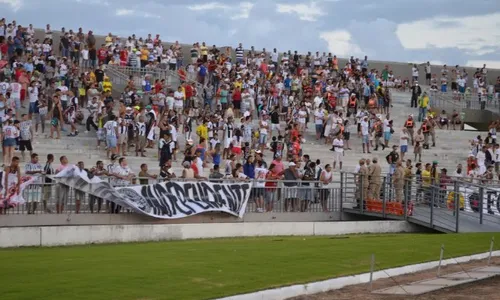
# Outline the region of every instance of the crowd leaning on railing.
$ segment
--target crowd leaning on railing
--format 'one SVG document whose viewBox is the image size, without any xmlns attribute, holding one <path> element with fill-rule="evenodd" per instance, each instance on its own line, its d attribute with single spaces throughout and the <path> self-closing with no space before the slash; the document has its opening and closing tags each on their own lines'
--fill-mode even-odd
<svg viewBox="0 0 500 300">
<path fill-rule="evenodd" d="M 275 201 L 286 199 L 285 211 L 309 211 L 313 203 L 318 203 L 322 211 L 330 211 L 337 193 L 330 190 L 338 181 L 333 172 L 343 170 L 343 158 L 350 149 L 351 130 L 356 131 L 365 154 L 389 147 L 395 127 L 389 116 L 391 108 L 391 88 L 410 88 L 408 83 L 395 76 L 388 65 L 381 70 L 371 68 L 367 57 L 360 59 L 352 57 L 342 67 L 335 55 L 317 52 L 300 55 L 296 52 L 244 50 L 241 43 L 234 49 L 235 61 L 229 48 L 223 50 L 195 42 L 189 50 L 190 58 L 186 62 L 179 42 L 166 48 L 158 35 L 144 38 L 133 35 L 123 40 L 109 33 L 101 46 L 91 30 L 86 35 L 81 27 L 77 31 L 61 29 L 60 41 L 54 41 L 51 26 L 46 26 L 44 40 L 36 40 L 32 24 L 26 27 L 1 19 L 0 24 L 0 50 L 2 56 L 0 94 L 0 114 L 3 126 L 3 156 L 6 187 L 14 187 L 20 183 L 20 158 L 13 155 L 18 148 L 24 160 L 26 149 L 31 154 L 31 161 L 25 167 L 25 174 L 41 175 L 40 182 L 44 187 L 32 202 L 43 203 L 43 211 L 51 211 L 46 202 L 52 196 L 52 176 L 72 164 L 93 176 L 107 178 L 116 186 L 151 183 L 160 180 L 252 180 L 254 185 L 255 212 L 273 211 Z M 390 180 L 395 186 L 395 201 L 403 201 L 399 188 L 410 175 L 423 185 L 428 178 L 438 178 L 436 164 L 430 170 L 419 161 L 412 173 L 412 163 L 404 158 L 410 144 L 414 146 L 415 162 L 421 158 L 421 152 L 435 145 L 434 128 L 459 124 L 459 116 L 454 116 L 450 122 L 426 111 L 430 97 L 416 84 L 417 78 L 413 78 L 412 94 L 419 111 L 420 128 L 411 114 L 402 130 L 399 143 L 386 158 L 389 165 Z M 57 139 L 66 131 L 70 137 L 77 137 L 82 126 L 87 132 L 96 131 L 97 150 L 104 150 L 109 163 L 99 160 L 94 167 L 86 167 L 82 161 L 69 163 L 66 156 L 56 158 L 49 154 L 43 167 L 33 149 L 33 139 L 38 136 Z M 364 184 L 360 196 L 376 198 L 381 195 L 381 168 L 376 160 L 363 160 L 356 171 Z M 306 138 L 332 147 L 334 159 L 332 164 L 324 164 L 304 153 L 303 148 Z M 113 68 L 132 69 L 121 100 L 114 96 L 113 84 L 108 76 Z M 128 166 L 127 155 L 157 157 L 160 174 L 151 174 L 145 162 L 135 171 Z M 162 78 L 153 79 L 149 73 L 158 69 L 169 69 L 181 80 L 179 86 L 171 86 Z M 70 192 L 63 187 L 57 189 L 55 213 L 62 213 Z M 75 212 L 80 212 L 85 195 L 76 191 L 72 197 Z M 89 195 L 88 202 L 91 212 L 100 212 L 102 200 Z M 487 180 L 490 165 L 484 161 L 486 171 L 478 175 Z M 109 203 L 107 212 L 119 212 L 119 208 Z M 34 204 L 29 206 L 28 212 L 33 213 L 41 209 Z M 30 105 L 26 114 L 21 113 L 27 99 Z M 50 133 L 46 135 L 45 120 L 50 121 Z M 173 172 L 176 163 L 183 167 L 181 172 Z M 53 170 L 54 159 L 59 159 L 60 166 Z M 496 122 L 489 137 L 496 137 Z M 495 162 L 500 162 L 495 151 Z"/>
</svg>

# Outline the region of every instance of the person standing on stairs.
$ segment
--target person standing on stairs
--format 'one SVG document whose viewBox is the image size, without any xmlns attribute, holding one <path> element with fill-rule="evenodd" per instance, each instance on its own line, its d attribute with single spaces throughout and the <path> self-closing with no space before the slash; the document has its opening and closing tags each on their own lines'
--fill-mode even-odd
<svg viewBox="0 0 500 300">
<path fill-rule="evenodd" d="M 415 81 L 414 80 L 413 85 L 410 90 L 411 90 L 411 103 L 410 107 L 417 107 L 418 100 L 422 93 L 422 90 L 417 81 Z"/>
</svg>

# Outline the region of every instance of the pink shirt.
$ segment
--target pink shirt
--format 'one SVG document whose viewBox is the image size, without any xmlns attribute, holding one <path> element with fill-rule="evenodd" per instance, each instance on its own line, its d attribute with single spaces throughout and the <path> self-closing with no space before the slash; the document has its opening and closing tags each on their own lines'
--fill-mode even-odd
<svg viewBox="0 0 500 300">
<path fill-rule="evenodd" d="M 63 165 L 61 164 L 56 170 L 57 173 L 61 171 L 67 167 L 69 165 L 65 164 L 67 165 Z"/>
<path fill-rule="evenodd" d="M 284 165 L 282 161 L 279 161 L 276 160 L 272 161 L 272 164 L 275 164 L 274 171 L 275 173 L 279 174 L 283 172 L 284 170 Z"/>
</svg>

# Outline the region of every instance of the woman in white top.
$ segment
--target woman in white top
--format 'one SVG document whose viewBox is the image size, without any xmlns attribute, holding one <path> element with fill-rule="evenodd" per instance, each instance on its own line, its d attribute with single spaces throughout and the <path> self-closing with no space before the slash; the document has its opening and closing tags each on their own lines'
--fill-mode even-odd
<svg viewBox="0 0 500 300">
<path fill-rule="evenodd" d="M 331 183 L 333 179 L 333 175 L 331 166 L 328 163 L 325 167 L 325 169 L 321 172 L 319 180 L 321 183 L 323 188 L 319 189 L 319 194 L 320 202 L 324 212 L 328 212 L 328 200 L 330 192 L 329 190 L 330 184 Z"/>
<path fill-rule="evenodd" d="M 14 149 L 17 144 L 16 139 L 19 135 L 19 132 L 16 126 L 14 126 L 12 121 L 11 119 L 7 121 L 7 125 L 3 127 L 2 133 L 3 139 L 3 160 L 5 164 L 5 162 L 9 162 L 12 160 Z"/>
<path fill-rule="evenodd" d="M 234 135 L 232 139 L 232 151 L 235 156 L 236 156 L 236 160 L 239 161 L 241 160 L 242 150 L 242 140 L 243 142 L 242 134 L 240 129 L 236 129 L 234 133 Z"/>
</svg>

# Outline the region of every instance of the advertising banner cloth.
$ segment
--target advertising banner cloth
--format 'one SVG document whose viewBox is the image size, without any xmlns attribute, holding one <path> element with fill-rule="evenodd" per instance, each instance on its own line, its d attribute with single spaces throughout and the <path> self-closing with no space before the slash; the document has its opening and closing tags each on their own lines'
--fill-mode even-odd
<svg viewBox="0 0 500 300">
<path fill-rule="evenodd" d="M 4 187 L 5 183 L 5 173 L 2 169 L 0 172 L 0 208 L 12 208 L 16 207 L 25 203 L 25 198 L 24 200 L 23 193 L 26 188 L 36 180 L 36 176 L 21 176 L 21 183 L 19 186 L 19 191 L 17 188 L 17 176 L 10 176 L 8 182 L 8 187 Z"/>
<path fill-rule="evenodd" d="M 63 170 L 53 177 L 60 183 L 102 199 L 113 202 L 127 209 L 153 217 L 164 219 L 178 219 L 206 212 L 224 212 L 242 218 L 244 214 L 250 195 L 252 186 L 251 182 L 229 183 L 215 183 L 203 181 L 183 182 L 174 182 L 170 181 L 145 185 L 134 185 L 123 187 L 114 187 L 109 183 L 96 177 L 89 177 L 87 172 L 79 170 L 75 165 Z"/>
</svg>

